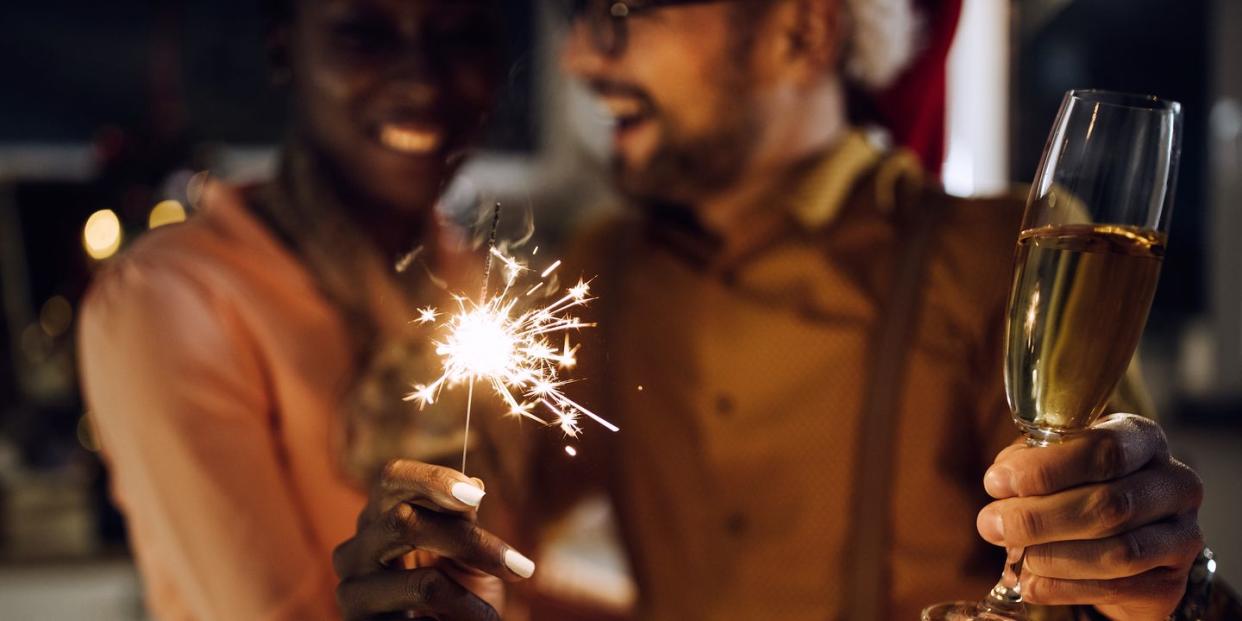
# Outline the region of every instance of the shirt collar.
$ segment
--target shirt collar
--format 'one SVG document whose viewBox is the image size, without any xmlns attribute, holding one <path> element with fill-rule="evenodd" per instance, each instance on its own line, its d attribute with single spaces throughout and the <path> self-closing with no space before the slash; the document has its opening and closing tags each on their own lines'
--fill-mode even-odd
<svg viewBox="0 0 1242 621">
<path fill-rule="evenodd" d="M 840 138 L 834 146 L 794 167 L 788 174 L 786 188 L 769 197 L 763 208 L 754 211 L 744 219 L 757 235 L 747 245 L 749 249 L 733 257 L 722 257 L 720 240 L 703 226 L 690 209 L 671 205 L 648 205 L 649 233 L 672 251 L 695 264 L 713 270 L 729 271 L 797 227 L 807 232 L 819 231 L 833 223 L 855 193 L 861 180 L 873 171 L 886 177 L 908 168 L 907 163 L 916 163 L 900 151 L 891 158 L 882 135 L 860 129 L 851 129 Z M 892 192 L 880 192 L 875 198 L 881 210 L 892 206 Z"/>
<path fill-rule="evenodd" d="M 812 162 L 809 167 L 793 184 L 784 203 L 793 219 L 804 228 L 811 231 L 818 230 L 830 224 L 840 213 L 854 191 L 860 179 L 880 163 L 885 153 L 880 140 L 859 129 L 853 129 L 843 136 L 835 147 L 825 155 Z"/>
</svg>

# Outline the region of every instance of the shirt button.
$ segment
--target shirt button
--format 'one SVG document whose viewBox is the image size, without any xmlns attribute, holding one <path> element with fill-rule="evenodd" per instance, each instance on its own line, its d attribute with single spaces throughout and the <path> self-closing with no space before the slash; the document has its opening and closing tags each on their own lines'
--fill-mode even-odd
<svg viewBox="0 0 1242 621">
<path fill-rule="evenodd" d="M 729 515 L 726 519 L 724 525 L 726 532 L 733 537 L 740 537 L 745 534 L 749 526 L 748 521 L 743 513 L 739 512 Z"/>
<path fill-rule="evenodd" d="M 715 408 L 718 415 L 725 418 L 729 417 L 734 413 L 735 405 L 733 398 L 729 395 L 724 393 L 719 393 L 716 399 Z"/>
</svg>

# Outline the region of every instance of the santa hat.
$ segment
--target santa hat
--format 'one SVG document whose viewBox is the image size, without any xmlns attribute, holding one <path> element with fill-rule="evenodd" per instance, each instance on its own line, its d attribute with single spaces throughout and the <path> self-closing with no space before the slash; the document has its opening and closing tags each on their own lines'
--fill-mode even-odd
<svg viewBox="0 0 1242 621">
<path fill-rule="evenodd" d="M 946 99 L 946 68 L 948 52 L 954 37 L 961 10 L 961 0 L 844 0 L 850 36 L 846 46 L 845 71 L 849 81 L 865 92 L 870 119 L 888 129 L 896 143 L 914 151 L 928 171 L 939 173 L 944 155 Z"/>
</svg>

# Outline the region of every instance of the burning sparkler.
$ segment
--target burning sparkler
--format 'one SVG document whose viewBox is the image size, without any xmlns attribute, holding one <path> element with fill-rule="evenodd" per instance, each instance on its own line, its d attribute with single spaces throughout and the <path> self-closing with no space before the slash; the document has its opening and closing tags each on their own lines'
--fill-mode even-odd
<svg viewBox="0 0 1242 621">
<path fill-rule="evenodd" d="M 581 280 L 551 303 L 525 311 L 519 311 L 520 303 L 537 290 L 548 286 L 546 280 L 560 265 L 558 260 L 542 271 L 537 283 L 523 294 L 511 295 L 520 277 L 530 271 L 524 264 L 498 250 L 495 244 L 495 226 L 500 214 L 498 204 L 493 223 L 483 290 L 479 303 L 457 294 L 453 296 L 458 308 L 439 327 L 444 336 L 433 343 L 442 365 L 442 374 L 429 384 L 418 384 L 404 400 L 417 402 L 421 408 L 434 403 L 443 389 L 467 384 L 466 434 L 468 439 L 474 385 L 478 380 L 487 383 L 507 406 L 509 415 L 534 420 L 545 426 L 558 426 L 568 437 L 577 437 L 581 432 L 580 420 L 584 415 L 615 433 L 617 427 L 568 397 L 561 390 L 569 381 L 560 378 L 560 371 L 575 367 L 578 347 L 571 344 L 570 333 L 591 325 L 570 314 L 591 301 L 589 283 Z M 498 295 L 489 298 L 487 283 L 493 258 L 503 264 L 505 285 Z M 433 325 L 441 315 L 438 308 L 421 308 L 415 322 Z M 562 347 L 553 346 L 550 339 L 558 335 L 564 336 Z M 463 446 L 463 473 L 467 449 Z"/>
</svg>

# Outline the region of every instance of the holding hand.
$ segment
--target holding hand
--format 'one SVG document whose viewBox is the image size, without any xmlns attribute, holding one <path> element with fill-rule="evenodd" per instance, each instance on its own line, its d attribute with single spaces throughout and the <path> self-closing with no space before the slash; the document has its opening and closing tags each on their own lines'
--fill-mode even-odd
<svg viewBox="0 0 1242 621">
<path fill-rule="evenodd" d="M 450 469 L 407 460 L 394 460 L 385 467 L 368 504 L 359 517 L 356 535 L 336 548 L 332 559 L 340 582 L 337 589 L 338 603 L 346 621 L 381 618 L 393 613 L 410 612 L 446 621 L 498 620 L 504 597 L 503 581 L 517 581 L 531 577 L 535 568 L 533 562 L 476 524 L 478 507 L 484 495 L 482 482 Z M 413 551 L 413 568 L 404 562 Z"/>
<path fill-rule="evenodd" d="M 1186 588 L 1188 571 L 1204 544 L 1196 516 L 1203 497 L 1203 486 L 1194 471 L 1170 456 L 1164 434 L 1155 422 L 1133 415 L 1114 415 L 1102 418 L 1094 427 L 1058 445 L 1037 448 L 1017 443 L 1001 452 L 985 476 L 985 489 L 996 500 L 981 511 L 976 522 L 980 534 L 993 545 L 1027 549 L 1021 577 L 1023 600 L 1048 605 L 1093 605 L 1103 614 L 1116 620 L 1164 620 L 1175 610 Z"/>
</svg>

